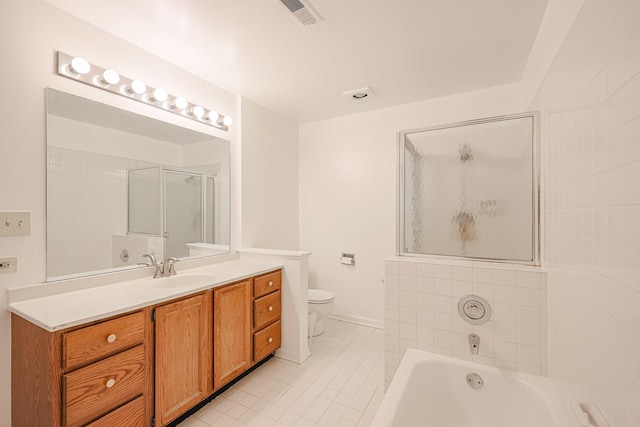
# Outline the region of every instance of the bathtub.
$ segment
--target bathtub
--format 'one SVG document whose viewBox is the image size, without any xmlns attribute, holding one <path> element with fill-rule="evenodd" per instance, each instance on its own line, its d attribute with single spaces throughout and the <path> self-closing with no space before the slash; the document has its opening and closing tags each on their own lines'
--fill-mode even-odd
<svg viewBox="0 0 640 427">
<path fill-rule="evenodd" d="M 415 426 L 430 427 L 568 427 L 575 426 L 576 422 L 570 422 L 548 379 L 532 375 L 497 368 L 416 350 L 410 348 L 405 354 L 374 419 L 371 427 L 411 427 Z M 483 381 L 482 387 L 476 390 L 468 385 L 467 378 L 468 373 L 479 374 Z"/>
</svg>

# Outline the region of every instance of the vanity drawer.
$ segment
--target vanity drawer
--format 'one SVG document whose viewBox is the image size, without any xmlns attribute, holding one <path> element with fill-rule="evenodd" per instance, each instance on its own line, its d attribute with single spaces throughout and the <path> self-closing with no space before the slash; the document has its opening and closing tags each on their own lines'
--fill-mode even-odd
<svg viewBox="0 0 640 427">
<path fill-rule="evenodd" d="M 62 338 L 62 360 L 63 368 L 67 369 L 97 360 L 121 350 L 142 343 L 144 339 L 144 312 L 139 312 L 93 325 L 64 334 Z"/>
<path fill-rule="evenodd" d="M 256 361 L 260 360 L 280 347 L 281 341 L 281 321 L 278 320 L 277 322 L 255 333 L 254 334 L 254 360 Z"/>
<path fill-rule="evenodd" d="M 144 346 L 140 345 L 133 348 L 64 375 L 62 381 L 63 416 L 65 426 L 77 426 L 86 424 L 98 415 L 105 414 L 132 399 L 143 394 L 145 386 L 145 369 Z"/>
<path fill-rule="evenodd" d="M 281 291 L 276 291 L 254 301 L 254 328 L 259 329 L 271 323 L 279 318 L 281 313 Z"/>
<path fill-rule="evenodd" d="M 141 396 L 111 412 L 86 426 L 87 427 L 111 427 L 116 426 L 139 427 L 145 427 L 145 406 L 144 397 Z"/>
<path fill-rule="evenodd" d="M 279 269 L 278 271 L 261 276 L 254 279 L 254 297 L 257 298 L 281 289 L 281 272 Z"/>
</svg>

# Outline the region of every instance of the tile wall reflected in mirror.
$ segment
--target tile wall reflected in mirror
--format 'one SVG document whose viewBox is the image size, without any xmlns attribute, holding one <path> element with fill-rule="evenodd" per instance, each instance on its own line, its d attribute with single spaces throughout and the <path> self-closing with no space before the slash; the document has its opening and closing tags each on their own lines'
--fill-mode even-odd
<svg viewBox="0 0 640 427">
<path fill-rule="evenodd" d="M 229 253 L 229 141 L 47 88 L 47 274 L 48 280 L 133 268 L 148 260 L 141 255 L 151 253 L 159 260 L 172 256 L 181 258 Z"/>
</svg>

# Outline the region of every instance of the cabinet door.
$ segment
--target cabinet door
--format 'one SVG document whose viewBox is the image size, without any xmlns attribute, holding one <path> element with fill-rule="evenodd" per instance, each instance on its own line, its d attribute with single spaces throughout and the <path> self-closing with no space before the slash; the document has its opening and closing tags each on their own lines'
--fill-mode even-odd
<svg viewBox="0 0 640 427">
<path fill-rule="evenodd" d="M 214 290 L 214 388 L 218 389 L 248 369 L 251 363 L 251 323 L 252 283 L 250 279 L 236 284 L 227 286 Z"/>
<path fill-rule="evenodd" d="M 208 396 L 211 389 L 211 342 L 211 293 L 208 292 L 156 308 L 156 339 L 155 372 L 156 386 L 155 397 L 156 403 L 155 412 L 157 425 L 162 426 L 179 416 Z"/>
</svg>

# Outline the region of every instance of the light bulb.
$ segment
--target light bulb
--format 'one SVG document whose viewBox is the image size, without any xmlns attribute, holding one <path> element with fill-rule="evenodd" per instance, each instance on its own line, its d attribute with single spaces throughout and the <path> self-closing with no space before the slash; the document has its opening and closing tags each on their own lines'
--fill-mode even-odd
<svg viewBox="0 0 640 427">
<path fill-rule="evenodd" d="M 158 88 L 160 89 L 155 89 L 151 98 L 150 98 L 152 102 L 165 102 L 168 98 L 168 94 L 166 90 L 162 89 Z"/>
<path fill-rule="evenodd" d="M 233 123 L 233 119 L 231 117 L 227 116 L 226 115 L 223 119 L 223 123 L 225 126 L 229 126 Z"/>
<path fill-rule="evenodd" d="M 180 109 L 180 110 L 184 110 L 188 105 L 188 103 L 186 99 L 182 97 L 179 97 L 175 99 L 173 103 L 174 107 Z"/>
<path fill-rule="evenodd" d="M 210 121 L 215 122 L 218 120 L 219 116 L 219 115 L 216 111 L 212 110 L 208 113 L 207 117 Z"/>
<path fill-rule="evenodd" d="M 191 114 L 198 118 L 201 118 L 204 114 L 204 108 L 198 105 L 191 109 Z"/>
<path fill-rule="evenodd" d="M 119 74 L 115 71 L 110 69 L 108 69 L 103 72 L 102 79 L 103 83 L 113 85 L 118 84 L 120 80 L 120 78 Z"/>
<path fill-rule="evenodd" d="M 70 71 L 75 74 L 86 74 L 90 71 L 91 67 L 89 63 L 86 59 L 79 57 L 74 57 L 70 64 Z"/>
<path fill-rule="evenodd" d="M 142 81 L 138 80 L 133 80 L 131 83 L 129 91 L 136 94 L 142 94 L 146 92 L 146 86 Z"/>
</svg>

